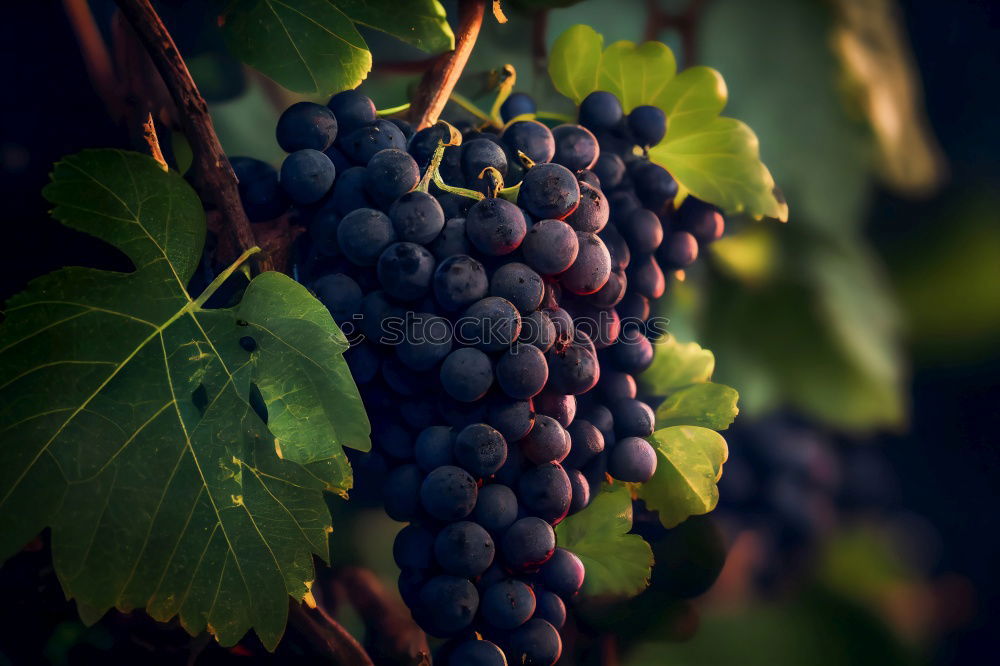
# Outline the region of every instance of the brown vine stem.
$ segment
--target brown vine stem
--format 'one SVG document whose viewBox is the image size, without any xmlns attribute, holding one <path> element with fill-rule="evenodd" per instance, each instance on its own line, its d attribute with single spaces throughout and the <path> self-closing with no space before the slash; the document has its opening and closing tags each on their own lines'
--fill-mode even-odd
<svg viewBox="0 0 1000 666">
<path fill-rule="evenodd" d="M 470 56 L 481 28 L 487 0 L 459 0 L 459 23 L 455 49 L 439 57 L 425 74 L 418 87 L 411 106 L 411 116 L 418 130 L 431 126 L 438 120 Z"/>
<path fill-rule="evenodd" d="M 207 106 L 173 40 L 149 0 L 116 0 L 117 4 L 145 47 L 178 109 L 178 116 L 193 152 L 195 174 L 201 186 L 202 195 L 216 207 L 238 251 L 242 252 L 256 245 L 255 238 L 241 204 L 237 188 L 237 180 L 219 142 Z M 259 271 L 271 270 L 274 266 L 268 256 L 260 256 L 256 263 Z"/>
<path fill-rule="evenodd" d="M 332 663 L 344 666 L 374 666 L 370 657 L 357 640 L 341 625 L 320 607 L 308 609 L 302 604 L 293 601 L 290 605 L 289 620 L 301 633 L 318 655 L 329 658 Z"/>
</svg>

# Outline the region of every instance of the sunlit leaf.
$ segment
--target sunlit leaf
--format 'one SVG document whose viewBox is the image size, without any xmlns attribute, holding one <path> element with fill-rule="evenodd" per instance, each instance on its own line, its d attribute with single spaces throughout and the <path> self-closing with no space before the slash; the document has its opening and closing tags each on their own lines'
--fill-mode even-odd
<svg viewBox="0 0 1000 666">
<path fill-rule="evenodd" d="M 603 37 L 588 25 L 576 25 L 563 32 L 553 45 L 549 55 L 548 71 L 554 85 L 558 91 L 578 104 L 591 92 L 599 89 L 598 76 L 602 55 Z"/>
<path fill-rule="evenodd" d="M 680 388 L 696 383 L 706 382 L 710 379 L 715 367 L 715 359 L 713 353 L 694 342 L 680 343 L 674 336 L 667 334 L 654 343 L 654 359 L 652 365 L 637 378 L 645 391 L 654 395 L 666 395 Z"/>
<path fill-rule="evenodd" d="M 627 113 L 637 106 L 644 104 L 655 104 L 663 94 L 676 73 L 676 62 L 672 51 L 664 44 L 652 41 L 638 44 L 628 41 L 620 41 L 609 45 L 602 55 L 598 79 L 598 89 L 614 93 L 622 103 L 624 109 Z"/>
<path fill-rule="evenodd" d="M 639 593 L 648 585 L 653 559 L 651 547 L 640 536 L 628 533 L 632 526 L 632 502 L 628 489 L 621 484 L 604 487 L 585 509 L 568 517 L 555 528 L 560 547 L 569 549 L 579 557 L 585 566 L 586 574 L 582 593 L 591 596 L 631 596 Z"/>
<path fill-rule="evenodd" d="M 409 0 L 403 5 L 393 0 L 335 0 L 334 4 L 354 22 L 384 32 L 425 51 L 435 53 L 454 49 L 454 35 L 448 22 L 445 9 L 438 0 Z"/>
<path fill-rule="evenodd" d="M 739 411 L 737 407 L 738 393 L 730 387 L 710 382 L 689 385 L 670 394 L 658 408 L 656 412 L 656 428 L 663 428 L 679 425 L 699 426 L 716 430 L 725 430 L 731 425 Z"/>
<path fill-rule="evenodd" d="M 650 509 L 658 511 L 662 525 L 672 528 L 690 516 L 708 513 L 714 509 L 719 499 L 717 483 L 721 477 L 723 464 L 728 456 L 728 449 L 724 439 L 716 432 L 707 428 L 692 426 L 676 426 L 657 430 L 649 439 L 657 453 L 657 469 L 652 479 L 646 483 L 638 486 L 637 493 Z"/>
</svg>

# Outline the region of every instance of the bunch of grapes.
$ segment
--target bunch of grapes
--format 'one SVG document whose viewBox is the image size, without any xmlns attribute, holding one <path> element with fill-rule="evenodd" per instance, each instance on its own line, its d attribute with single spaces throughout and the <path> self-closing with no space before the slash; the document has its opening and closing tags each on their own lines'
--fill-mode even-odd
<svg viewBox="0 0 1000 666">
<path fill-rule="evenodd" d="M 645 152 L 664 137 L 667 122 L 661 109 L 641 106 L 626 115 L 614 94 L 595 91 L 580 104 L 579 123 L 550 128 L 532 118 L 535 103 L 525 94 L 512 94 L 501 108 L 506 125 L 500 132 L 469 128 L 454 146 L 455 128 L 443 122 L 416 132 L 404 120 L 380 118 L 370 98 L 347 90 L 323 105 L 301 101 L 284 111 L 277 125 L 277 141 L 289 154 L 278 172 L 256 159 L 232 159 L 250 221 L 268 220 L 293 208 L 307 229 L 296 274 L 328 308 L 353 345 L 345 355 L 373 423 L 373 451 L 352 456 L 360 491 L 378 491 L 390 518 L 408 523 L 396 537 L 393 554 L 401 570 L 398 586 L 416 621 L 431 635 L 451 639 L 439 653 L 445 664 L 555 664 L 563 650 L 559 632 L 566 619 L 566 601 L 576 595 L 584 580 L 584 566 L 575 554 L 558 546 L 553 526 L 586 506 L 607 478 L 644 483 L 655 473 L 657 455 L 646 439 L 654 431 L 654 410 L 638 398 L 635 377 L 653 362 L 649 304 L 664 294 L 667 274 L 695 261 L 700 246 L 721 236 L 724 222 L 717 210 L 691 197 L 675 212 L 676 182 L 665 169 L 649 161 Z"/>
</svg>

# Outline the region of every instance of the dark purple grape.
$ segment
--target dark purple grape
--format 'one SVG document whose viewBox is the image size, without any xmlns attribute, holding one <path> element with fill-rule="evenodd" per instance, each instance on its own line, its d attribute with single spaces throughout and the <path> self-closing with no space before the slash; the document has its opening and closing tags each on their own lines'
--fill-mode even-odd
<svg viewBox="0 0 1000 666">
<path fill-rule="evenodd" d="M 608 472 L 616 479 L 627 482 L 643 483 L 652 478 L 657 466 L 657 454 L 651 445 L 645 440 L 638 437 L 627 437 L 618 441 L 610 451 L 608 459 Z"/>
<path fill-rule="evenodd" d="M 482 264 L 470 256 L 460 254 L 448 257 L 437 267 L 433 279 L 434 293 L 437 301 L 444 310 L 456 311 L 474 303 L 486 296 L 489 285 L 485 270 Z"/>
<path fill-rule="evenodd" d="M 518 341 L 523 344 L 529 344 L 544 352 L 548 351 L 555 342 L 555 328 L 548 314 L 540 309 L 536 311 L 522 317 L 521 330 Z"/>
<path fill-rule="evenodd" d="M 535 611 L 535 595 L 531 588 L 523 582 L 513 579 L 507 579 L 489 586 L 483 593 L 480 606 L 480 612 L 484 620 L 494 628 L 502 630 L 510 630 L 520 626 L 530 619 Z"/>
<path fill-rule="evenodd" d="M 289 197 L 281 187 L 277 170 L 268 163 L 250 157 L 231 157 L 230 163 L 237 178 L 239 195 L 243 208 L 250 222 L 260 222 L 274 219 L 289 209 Z"/>
<path fill-rule="evenodd" d="M 544 620 L 535 618 L 530 620 L 510 634 L 507 654 L 509 662 L 526 666 L 553 666 L 559 659 L 562 653 L 562 644 L 558 631 L 550 624 Z"/>
<path fill-rule="evenodd" d="M 607 191 L 613 190 L 621 184 L 625 173 L 625 165 L 621 158 L 612 153 L 606 153 L 602 152 L 592 168 L 593 173 L 598 177 L 602 186 L 602 190 Z"/>
<path fill-rule="evenodd" d="M 627 328 L 622 331 L 618 341 L 610 349 L 610 357 L 619 370 L 634 375 L 641 373 L 652 363 L 654 351 L 650 342 L 640 331 L 631 328 Z"/>
<path fill-rule="evenodd" d="M 688 196 L 676 213 L 675 217 L 672 221 L 674 228 L 689 232 L 697 239 L 700 244 L 708 244 L 722 237 L 725 227 L 725 221 L 719 209 L 692 196 Z"/>
<path fill-rule="evenodd" d="M 573 265 L 559 276 L 560 283 L 564 288 L 575 294 L 582 295 L 591 294 L 597 291 L 606 284 L 610 276 L 612 264 L 609 252 L 603 241 L 596 234 L 577 232 L 579 251 Z"/>
<path fill-rule="evenodd" d="M 564 603 L 560 597 L 554 593 L 541 587 L 536 586 L 534 591 L 536 596 L 536 605 L 535 612 L 533 617 L 547 621 L 558 630 L 562 628 L 566 620 L 566 608 Z"/>
<path fill-rule="evenodd" d="M 643 206 L 654 211 L 659 211 L 677 195 L 678 185 L 671 175 L 662 166 L 649 162 L 641 162 L 634 168 L 630 169 L 636 192 Z"/>
<path fill-rule="evenodd" d="M 583 583 L 585 572 L 584 566 L 579 557 L 568 550 L 563 548 L 557 548 L 552 557 L 541 567 L 541 576 L 546 588 L 554 592 L 565 599 L 573 597 L 579 590 Z"/>
<path fill-rule="evenodd" d="M 565 466 L 575 468 L 582 468 L 596 456 L 600 454 L 605 448 L 605 438 L 599 429 L 588 421 L 582 418 L 574 420 L 567 430 L 571 443 L 570 451 L 563 462 Z"/>
<path fill-rule="evenodd" d="M 471 243 L 481 252 L 490 256 L 499 256 L 511 253 L 520 246 L 527 232 L 527 227 L 524 215 L 516 205 L 503 199 L 495 198 L 487 198 L 473 205 L 467 213 L 465 225 L 467 235 Z"/>
<path fill-rule="evenodd" d="M 432 253 L 439 262 L 451 256 L 461 254 L 468 254 L 470 247 L 466 234 L 464 217 L 452 217 L 446 221 L 444 227 L 440 233 L 428 246 Z"/>
<path fill-rule="evenodd" d="M 520 333 L 521 319 L 517 309 L 507 300 L 492 296 L 481 299 L 467 308 L 456 333 L 465 344 L 472 344 L 486 352 L 496 352 L 509 348 L 517 339 Z"/>
<path fill-rule="evenodd" d="M 418 371 L 430 370 L 449 355 L 452 345 L 451 323 L 442 317 L 425 313 L 408 313 L 404 326 L 405 334 L 404 338 L 396 347 L 396 353 L 400 360 L 408 367 Z"/>
<path fill-rule="evenodd" d="M 581 470 L 573 468 L 566 468 L 566 472 L 569 479 L 572 491 L 572 496 L 568 513 L 571 515 L 578 512 L 589 505 L 591 499 L 590 486 L 585 475 Z"/>
<path fill-rule="evenodd" d="M 280 116 L 276 126 L 276 138 L 282 149 L 290 153 L 304 149 L 324 151 L 332 144 L 337 135 L 338 129 L 337 119 L 329 108 L 312 102 L 302 101 L 289 106 Z"/>
<path fill-rule="evenodd" d="M 438 201 L 426 192 L 412 191 L 404 194 L 393 203 L 389 210 L 389 216 L 392 222 L 398 238 L 403 241 L 408 241 L 426 245 L 438 237 L 444 226 L 445 221 L 444 214 Z"/>
<path fill-rule="evenodd" d="M 515 92 L 510 94 L 501 106 L 500 110 L 501 118 L 505 123 L 518 116 L 528 114 L 534 114 L 537 110 L 537 105 L 531 96 L 522 92 Z"/>
<path fill-rule="evenodd" d="M 354 313 L 360 310 L 362 298 L 362 290 L 355 281 L 346 275 L 338 273 L 333 273 L 321 277 L 314 282 L 312 287 L 318 299 L 330 312 L 336 322 L 340 324 L 350 320 Z"/>
<path fill-rule="evenodd" d="M 518 481 L 517 491 L 519 502 L 529 514 L 539 517 L 552 525 L 561 521 L 567 514 L 572 495 L 572 490 L 567 475 L 560 464 L 553 462 L 535 466 L 524 471 Z M 538 428 L 537 422 L 532 432 Z"/>
<path fill-rule="evenodd" d="M 605 130 L 613 130 L 620 125 L 624 117 L 622 105 L 613 93 L 602 91 L 595 91 L 586 96 L 580 103 L 579 112 L 579 123 L 592 131 Z"/>
<path fill-rule="evenodd" d="M 613 267 L 606 284 L 599 290 L 590 296 L 590 303 L 595 307 L 601 309 L 612 308 L 622 301 L 626 295 L 628 284 L 626 274 L 616 267 Z"/>
<path fill-rule="evenodd" d="M 383 492 L 384 507 L 387 515 L 394 520 L 401 522 L 409 522 L 418 517 L 420 506 L 419 500 L 424 476 L 416 465 L 406 464 L 395 468 L 388 474 Z"/>
<path fill-rule="evenodd" d="M 584 344 L 575 340 L 570 344 L 560 351 L 555 347 L 546 354 L 549 364 L 549 379 L 548 389 L 562 394 L 579 395 L 588 391 L 596 384 L 600 376 L 600 367 L 596 356 L 592 349 L 592 343 L 588 340 Z M 577 338 L 583 338 L 582 334 Z"/>
<path fill-rule="evenodd" d="M 596 160 L 600 152 L 597 140 L 591 131 L 580 125 L 564 124 L 551 129 L 555 144 L 555 152 L 552 161 L 574 171 L 578 171 L 591 168 Z"/>
<path fill-rule="evenodd" d="M 429 633 L 438 636 L 449 636 L 461 631 L 470 625 L 478 609 L 479 597 L 475 586 L 465 578 L 447 575 L 439 575 L 429 580 L 420 590 L 419 597 L 421 619 L 427 620 L 420 625 Z"/>
<path fill-rule="evenodd" d="M 497 471 L 506 460 L 508 447 L 504 438 L 497 430 L 483 423 L 477 423 L 465 427 L 457 435 L 454 443 L 453 454 L 457 464 L 476 477 L 488 477 Z"/>
<path fill-rule="evenodd" d="M 477 483 L 465 470 L 455 466 L 447 465 L 435 469 L 426 476 L 419 488 L 420 505 L 433 517 L 442 521 L 451 521 L 460 520 L 468 516 L 475 506 L 477 495 Z M 414 514 L 419 506 L 414 502 L 410 510 Z M 420 474 L 416 465 L 410 465 L 416 472 Z"/>
<path fill-rule="evenodd" d="M 485 485 L 479 490 L 477 502 L 471 517 L 476 522 L 491 533 L 501 533 L 509 527 L 517 519 L 518 505 L 515 493 L 508 486 L 498 483 Z"/>
<path fill-rule="evenodd" d="M 523 263 L 512 262 L 505 264 L 496 270 L 490 280 L 489 292 L 491 296 L 503 298 L 509 301 L 523 314 L 528 314 L 536 310 L 541 303 L 544 291 L 544 287 L 541 277 L 533 270 Z"/>
<path fill-rule="evenodd" d="M 395 232 L 388 216 L 376 209 L 362 208 L 353 211 L 342 219 L 337 231 L 337 240 L 343 254 L 353 263 L 360 266 L 369 266 L 374 265 L 385 248 L 396 240 Z"/>
<path fill-rule="evenodd" d="M 522 152 L 532 161 L 537 164 L 549 162 L 553 158 L 555 151 L 555 143 L 550 129 L 541 123 L 534 120 L 525 120 L 515 122 L 506 127 L 500 137 L 503 144 L 510 154 L 510 162 L 519 163 L 518 153 Z"/>
<path fill-rule="evenodd" d="M 352 167 L 338 174 L 334 184 L 330 200 L 334 208 L 341 216 L 345 216 L 358 209 L 367 209 L 374 208 L 375 204 L 368 195 L 364 187 L 366 169 L 362 167 Z"/>
<path fill-rule="evenodd" d="M 388 120 L 382 119 L 376 119 L 372 124 L 358 128 L 346 135 L 340 143 L 341 150 L 357 165 L 367 165 L 376 153 L 382 150 L 391 149 L 406 151 L 406 140 L 401 130 Z"/>
<path fill-rule="evenodd" d="M 637 385 L 633 376 L 624 372 L 607 369 L 602 372 L 601 377 L 596 387 L 598 391 L 602 396 L 607 404 L 614 404 L 620 400 L 636 398 L 637 392 Z"/>
<path fill-rule="evenodd" d="M 564 220 L 577 231 L 595 233 L 600 232 L 607 225 L 610 215 L 610 209 L 606 198 L 600 190 L 586 183 L 580 183 L 580 202 L 577 208 Z"/>
<path fill-rule="evenodd" d="M 339 131 L 342 136 L 361 127 L 374 123 L 377 119 L 376 109 L 371 99 L 356 90 L 346 90 L 332 96 L 327 105 L 336 117 L 339 127 Z"/>
<path fill-rule="evenodd" d="M 491 167 L 495 169 L 503 176 L 507 176 L 507 159 L 503 149 L 498 143 L 486 138 L 476 138 L 462 144 L 460 162 L 463 176 L 467 185 L 473 186 L 484 169 Z"/>
<path fill-rule="evenodd" d="M 647 437 L 653 433 L 655 422 L 655 416 L 652 408 L 644 402 L 631 398 L 624 398 L 610 405 L 614 420 L 616 435 L 619 439 L 632 436 L 637 437 Z"/>
<path fill-rule="evenodd" d="M 553 275 L 561 273 L 570 267 L 576 259 L 579 249 L 579 240 L 572 227 L 563 221 L 552 219 L 544 219 L 537 223 L 528 231 L 522 247 L 526 263 L 542 275 Z"/>
<path fill-rule="evenodd" d="M 432 566 L 434 543 L 434 534 L 429 530 L 414 523 L 406 526 L 396 534 L 393 546 L 393 554 L 395 562 L 400 569 L 413 569 L 424 571 Z"/>
<path fill-rule="evenodd" d="M 493 541 L 489 534 L 482 526 L 470 521 L 458 521 L 445 526 L 437 535 L 434 542 L 434 552 L 436 561 L 445 572 L 467 578 L 473 578 L 484 572 L 493 561 L 495 548 Z"/>
<path fill-rule="evenodd" d="M 331 160 L 322 152 L 311 149 L 302 149 L 288 155 L 282 163 L 279 182 L 282 188 L 295 203 L 302 204 L 311 204 L 320 200 L 330 189 L 334 182 L 336 170 Z"/>
<path fill-rule="evenodd" d="M 423 429 L 417 436 L 414 446 L 414 454 L 417 465 L 425 472 L 430 472 L 438 467 L 454 464 L 453 450 L 454 440 L 454 432 L 451 427 L 436 425 Z"/>
<path fill-rule="evenodd" d="M 468 639 L 454 645 L 448 653 L 447 666 L 509 666 L 502 650 L 496 644 L 484 639 Z"/>
<path fill-rule="evenodd" d="M 663 296 L 666 286 L 665 277 L 655 258 L 651 254 L 634 259 L 627 272 L 629 286 L 636 292 L 654 301 Z"/>
<path fill-rule="evenodd" d="M 500 432 L 508 442 L 515 442 L 528 434 L 533 427 L 536 416 L 532 400 L 508 400 L 501 398 L 497 398 L 489 405 L 485 422 Z M 517 447 L 510 447 L 508 454 L 512 450 Z"/>
<path fill-rule="evenodd" d="M 664 111 L 654 106 L 642 105 L 634 108 L 627 116 L 627 124 L 637 144 L 646 148 L 656 145 L 662 140 L 666 132 L 666 116 Z"/>
<path fill-rule="evenodd" d="M 698 241 L 691 233 L 684 231 L 677 231 L 671 233 L 665 238 L 658 255 L 665 268 L 672 269 L 681 269 L 691 264 L 698 258 Z"/>
<path fill-rule="evenodd" d="M 544 353 L 535 346 L 515 343 L 513 347 L 499 357 L 496 368 L 496 378 L 499 385 L 506 395 L 512 398 L 522 400 L 528 399 L 538 394 L 545 385 L 548 378 L 548 367 Z"/>
<path fill-rule="evenodd" d="M 544 392 L 535 397 L 534 401 L 536 410 L 538 414 L 543 414 L 554 419 L 564 428 L 568 428 L 574 420 L 577 409 L 577 401 L 575 395 L 565 395 L 547 392 Z"/>
<path fill-rule="evenodd" d="M 555 549 L 555 534 L 550 524 L 538 517 L 530 516 L 515 521 L 506 531 L 501 540 L 501 551 L 506 562 L 511 567 L 518 570 L 526 570 L 540 566 L 550 558 Z"/>
<path fill-rule="evenodd" d="M 538 413 L 532 431 L 520 442 L 521 451 L 529 461 L 537 465 L 552 462 L 562 462 L 570 450 L 570 439 L 566 431 L 555 419 Z"/>
<path fill-rule="evenodd" d="M 444 360 L 440 370 L 440 379 L 443 389 L 454 399 L 463 402 L 475 402 L 484 396 L 492 385 L 493 381 L 493 374 L 492 363 L 487 355 L 478 349 L 466 347 L 453 350 Z"/>
<path fill-rule="evenodd" d="M 388 210 L 394 201 L 412 190 L 417 184 L 420 178 L 419 170 L 415 161 L 405 150 L 387 149 L 377 152 L 368 162 L 365 174 L 365 186 L 370 197 L 384 210 Z"/>
<path fill-rule="evenodd" d="M 391 296 L 404 301 L 411 301 L 421 298 L 428 293 L 435 267 L 434 258 L 426 248 L 415 243 L 405 242 L 398 242 L 390 245 L 379 256 L 377 267 L 378 277 L 384 291 Z"/>
<path fill-rule="evenodd" d="M 627 242 L 631 253 L 640 255 L 651 254 L 659 247 L 663 239 L 663 227 L 657 215 L 648 209 L 641 208 L 634 211 L 623 219 L 618 220 L 618 230 Z"/>
<path fill-rule="evenodd" d="M 518 197 L 518 203 L 534 216 L 543 219 L 563 219 L 576 209 L 580 200 L 580 186 L 572 171 L 560 165 L 559 164 L 538 164 L 527 171 L 522 181 Z"/>
</svg>

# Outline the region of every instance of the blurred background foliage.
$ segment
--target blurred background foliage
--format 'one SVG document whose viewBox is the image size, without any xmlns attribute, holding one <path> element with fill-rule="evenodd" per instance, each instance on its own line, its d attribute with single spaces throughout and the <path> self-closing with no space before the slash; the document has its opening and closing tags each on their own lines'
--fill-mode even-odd
<svg viewBox="0 0 1000 666">
<path fill-rule="evenodd" d="M 789 224 L 730 219 L 726 237 L 682 281 L 674 280 L 662 309 L 679 341 L 696 340 L 716 354 L 716 380 L 739 389 L 741 414 L 728 438 L 733 459 L 725 467 L 718 514 L 686 521 L 654 549 L 662 569 L 678 572 L 670 584 L 689 583 L 684 599 L 717 582 L 695 602 L 659 595 L 657 586 L 626 605 L 577 609 L 602 639 L 577 655 L 584 664 L 615 654 L 620 664 L 862 664 L 989 663 L 1000 651 L 1000 536 L 994 519 L 1000 474 L 996 435 L 1000 428 L 1000 183 L 996 72 L 1000 70 L 1000 4 L 965 0 L 944 4 L 927 0 L 513 0 L 502 3 L 510 21 L 502 26 L 488 17 L 459 91 L 488 109 L 497 68 L 510 62 L 517 70 L 517 90 L 531 93 L 545 112 L 572 113 L 571 103 L 554 92 L 546 72 L 546 52 L 563 29 L 580 22 L 594 25 L 607 41 L 658 39 L 673 47 L 681 66 L 704 63 L 721 71 L 731 94 L 725 113 L 745 121 L 759 135 L 762 156 L 790 205 Z M 4 298 L 21 289 L 28 278 L 101 251 L 92 239 L 61 236 L 38 195 L 52 161 L 79 148 L 127 144 L 90 85 L 59 2 L 28 5 L 0 29 L 10 67 L 5 68 L 2 112 L 0 156 L 7 213 Z M 226 152 L 278 162 L 282 156 L 271 131 L 280 110 L 299 97 L 236 62 L 211 24 L 212 3 L 177 3 L 159 2 L 210 108 Z M 378 509 L 362 510 L 332 498 L 334 564 L 365 564 L 396 588 L 390 544 L 398 527 Z M 427 64 L 428 53 L 361 26 L 360 31 L 374 54 L 374 69 L 361 88 L 385 108 L 405 102 Z M 104 623 L 87 630 L 70 614 L 46 640 L 45 660 L 65 664 L 74 646 L 105 647 L 110 639 Z M 671 557 L 671 545 L 710 544 L 722 539 L 729 556 L 698 571 Z M 772 485 L 746 486 L 739 470 L 760 445 Z M 90 3 L 100 26 L 110 25 L 114 2 L 95 0 Z M 5 646 L 22 607 L 14 605 L 0 619 Z M 365 627 L 346 604 L 338 618 L 360 636 Z M 182 135 L 174 133 L 171 146 L 180 165 L 190 158 Z M 784 482 L 809 477 L 805 494 L 782 495 Z M 791 517 L 797 533 L 791 547 L 781 525 Z M 442 2 L 454 26 L 456 2 Z M 25 575 L 21 594 L 31 597 L 31 579 Z M 461 119 L 463 110 L 451 105 L 446 116 Z"/>
</svg>

